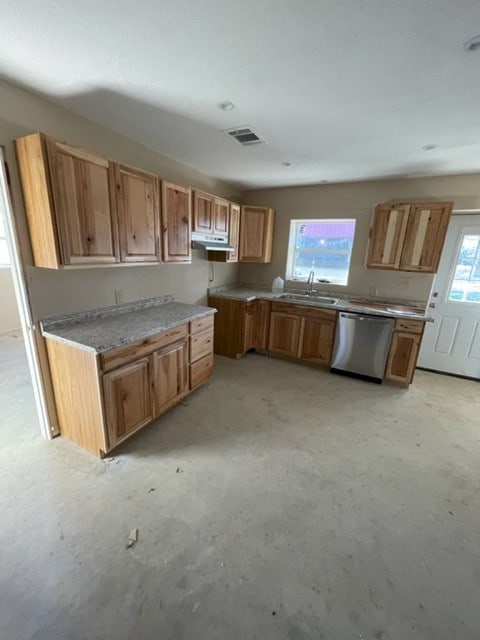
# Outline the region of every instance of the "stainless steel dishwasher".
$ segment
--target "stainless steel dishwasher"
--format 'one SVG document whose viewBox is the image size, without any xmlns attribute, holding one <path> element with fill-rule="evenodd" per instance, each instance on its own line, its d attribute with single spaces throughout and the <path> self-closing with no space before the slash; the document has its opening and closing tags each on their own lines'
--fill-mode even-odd
<svg viewBox="0 0 480 640">
<path fill-rule="evenodd" d="M 377 316 L 352 313 L 340 312 L 337 326 L 332 363 L 331 372 L 364 379 L 374 382 L 381 383 L 383 378 L 394 324 L 394 319 Z"/>
</svg>

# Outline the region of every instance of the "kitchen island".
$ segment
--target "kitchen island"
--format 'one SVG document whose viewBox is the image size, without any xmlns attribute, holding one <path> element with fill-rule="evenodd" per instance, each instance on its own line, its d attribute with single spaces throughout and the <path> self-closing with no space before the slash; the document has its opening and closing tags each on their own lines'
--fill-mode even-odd
<svg viewBox="0 0 480 640">
<path fill-rule="evenodd" d="M 215 309 L 203 306 L 178 303 L 170 296 L 162 296 L 128 304 L 64 316 L 51 317 L 41 321 L 42 334 L 45 338 L 61 434 L 67 437 L 97 456 L 101 457 L 160 415 L 210 378 L 213 372 L 213 317 Z"/>
</svg>

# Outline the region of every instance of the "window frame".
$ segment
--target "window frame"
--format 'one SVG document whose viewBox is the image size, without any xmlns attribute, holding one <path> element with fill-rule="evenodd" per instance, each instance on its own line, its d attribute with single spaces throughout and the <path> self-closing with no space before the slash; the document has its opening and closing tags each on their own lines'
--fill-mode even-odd
<svg viewBox="0 0 480 640">
<path fill-rule="evenodd" d="M 295 260 L 295 254 L 299 251 L 296 247 L 299 227 L 303 224 L 324 223 L 331 223 L 336 224 L 340 223 L 353 224 L 352 246 L 350 250 L 326 250 L 325 253 L 330 255 L 337 254 L 348 255 L 348 267 L 345 282 L 329 282 L 324 284 L 326 284 L 344 287 L 348 286 L 351 268 L 351 261 L 354 249 L 355 238 L 356 234 L 357 222 L 356 218 L 298 218 L 290 219 L 289 235 L 286 266 L 285 273 L 285 280 L 289 282 L 306 282 L 308 277 L 295 277 L 293 273 Z M 305 253 L 318 253 L 322 251 L 317 248 L 301 250 Z M 316 271 L 314 266 L 315 276 L 315 280 L 322 279 L 322 273 Z"/>
<path fill-rule="evenodd" d="M 1 252 L 0 255 L 0 268 L 8 268 L 12 266 L 12 263 L 8 241 L 6 225 L 7 223 L 4 217 L 4 212 L 0 210 L 0 244 L 2 241 L 5 243 L 7 255 L 7 261 L 3 262 L 1 258 Z M 2 231 L 2 225 L 3 227 L 3 234 Z"/>
</svg>

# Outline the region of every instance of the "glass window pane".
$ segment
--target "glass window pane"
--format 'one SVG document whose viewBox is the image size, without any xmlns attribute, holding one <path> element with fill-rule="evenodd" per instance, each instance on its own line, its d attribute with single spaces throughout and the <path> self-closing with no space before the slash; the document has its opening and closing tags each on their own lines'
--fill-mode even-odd
<svg viewBox="0 0 480 640">
<path fill-rule="evenodd" d="M 457 258 L 453 278 L 448 296 L 449 301 L 473 302 L 480 303 L 480 235 L 467 234 L 463 237 L 462 242 Z"/>
<path fill-rule="evenodd" d="M 9 255 L 8 250 L 6 239 L 0 239 L 0 264 L 5 265 L 9 265 L 10 263 Z"/>
<path fill-rule="evenodd" d="M 0 211 L 0 238 L 6 237 L 5 236 L 6 234 L 5 229 L 3 216 L 3 212 Z"/>
<path fill-rule="evenodd" d="M 337 284 L 347 284 L 351 252 L 352 252 L 356 221 L 352 219 L 325 219 L 321 220 L 292 220 L 291 227 L 291 242 L 288 262 L 290 271 L 286 277 L 306 281 L 312 269 L 315 275 L 315 281 L 324 280 Z"/>
</svg>

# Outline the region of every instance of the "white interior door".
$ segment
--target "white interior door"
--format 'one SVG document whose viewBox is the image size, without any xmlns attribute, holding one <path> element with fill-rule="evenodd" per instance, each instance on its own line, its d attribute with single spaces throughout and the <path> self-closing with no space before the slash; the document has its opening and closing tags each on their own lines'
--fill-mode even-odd
<svg viewBox="0 0 480 640">
<path fill-rule="evenodd" d="M 480 379 L 480 214 L 468 215 L 452 215 L 438 272 L 435 278 L 432 301 L 436 306 L 428 311 L 436 322 L 427 323 L 418 360 L 418 366 L 439 371 Z"/>
</svg>

